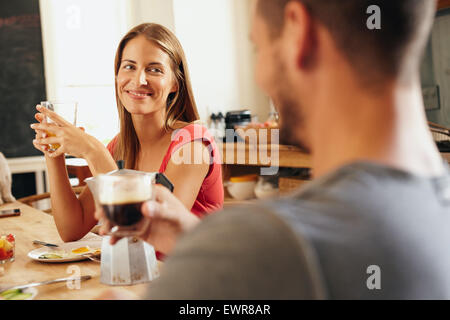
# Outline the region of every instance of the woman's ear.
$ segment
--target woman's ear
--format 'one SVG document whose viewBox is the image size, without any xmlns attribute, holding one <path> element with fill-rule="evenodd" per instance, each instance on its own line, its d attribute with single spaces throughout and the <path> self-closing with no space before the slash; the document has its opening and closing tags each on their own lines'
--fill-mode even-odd
<svg viewBox="0 0 450 320">
<path fill-rule="evenodd" d="M 179 88 L 178 83 L 179 82 L 175 80 L 170 92 L 170 93 L 174 93 L 178 92 Z"/>
</svg>

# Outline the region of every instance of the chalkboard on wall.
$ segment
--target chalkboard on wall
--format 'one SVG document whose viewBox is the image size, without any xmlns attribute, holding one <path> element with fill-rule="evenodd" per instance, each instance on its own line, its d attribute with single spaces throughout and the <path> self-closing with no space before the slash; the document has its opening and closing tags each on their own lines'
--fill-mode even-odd
<svg viewBox="0 0 450 320">
<path fill-rule="evenodd" d="M 7 158 L 43 155 L 31 145 L 34 137 L 34 131 L 30 129 L 29 125 L 34 122 L 35 105 L 45 99 L 45 79 L 44 75 L 42 41 L 39 8 L 39 1 L 35 0 L 0 1 L 0 150 Z"/>
</svg>

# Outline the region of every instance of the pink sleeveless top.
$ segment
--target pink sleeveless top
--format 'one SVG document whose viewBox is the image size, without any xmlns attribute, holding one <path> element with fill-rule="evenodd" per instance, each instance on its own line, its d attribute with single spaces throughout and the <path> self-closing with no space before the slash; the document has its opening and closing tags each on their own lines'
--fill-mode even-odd
<svg viewBox="0 0 450 320">
<path fill-rule="evenodd" d="M 174 131 L 169 147 L 159 169 L 159 173 L 164 173 L 172 156 L 179 148 L 188 143 L 195 141 L 202 141 L 209 151 L 209 170 L 201 186 L 196 199 L 190 211 L 201 218 L 205 215 L 218 210 L 222 208 L 224 200 L 224 192 L 222 179 L 221 160 L 219 152 L 212 136 L 204 126 L 196 124 L 190 124 L 185 127 Z M 118 135 L 107 146 L 109 151 L 113 156 L 118 140 Z M 203 161 L 203 155 L 200 155 L 198 160 L 195 156 L 188 160 Z"/>
</svg>

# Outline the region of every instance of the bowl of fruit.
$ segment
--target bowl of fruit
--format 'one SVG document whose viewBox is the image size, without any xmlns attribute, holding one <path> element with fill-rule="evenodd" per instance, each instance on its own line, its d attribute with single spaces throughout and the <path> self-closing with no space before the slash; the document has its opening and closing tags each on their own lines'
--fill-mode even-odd
<svg viewBox="0 0 450 320">
<path fill-rule="evenodd" d="M 15 242 L 15 238 L 13 234 L 9 234 L 5 235 L 0 235 L 0 264 L 1 264 L 14 261 Z"/>
</svg>

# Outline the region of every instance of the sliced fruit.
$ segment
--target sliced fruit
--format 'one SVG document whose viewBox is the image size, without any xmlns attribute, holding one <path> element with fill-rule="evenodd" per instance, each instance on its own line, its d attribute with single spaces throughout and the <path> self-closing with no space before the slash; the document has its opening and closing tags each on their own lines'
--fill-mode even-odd
<svg viewBox="0 0 450 320">
<path fill-rule="evenodd" d="M 32 296 L 32 294 L 30 293 L 21 293 L 16 295 L 15 295 L 11 298 L 7 299 L 10 300 L 25 300 Z"/>
<path fill-rule="evenodd" d="M 60 259 L 63 257 L 61 256 L 56 254 L 46 253 L 47 254 L 43 254 L 37 258 L 41 259 Z"/>
<path fill-rule="evenodd" d="M 11 289 L 13 290 L 8 290 L 4 292 L 1 293 L 0 296 L 7 300 L 25 300 L 32 296 L 32 294 L 30 293 L 23 293 L 21 289 Z"/>
<path fill-rule="evenodd" d="M 9 259 L 13 257 L 14 255 L 14 251 L 12 250 L 10 250 L 6 252 L 6 259 Z"/>
<path fill-rule="evenodd" d="M 0 248 L 0 260 L 4 260 L 8 258 L 7 255 L 7 253 L 5 249 L 4 248 Z"/>
<path fill-rule="evenodd" d="M 77 254 L 85 253 L 90 251 L 90 248 L 88 247 L 79 247 L 81 248 L 72 249 L 72 253 Z"/>
<path fill-rule="evenodd" d="M 21 293 L 20 289 L 11 289 L 13 290 L 8 290 L 1 293 L 0 296 L 6 299 L 8 299 L 14 296 L 15 295 L 19 294 Z"/>
<path fill-rule="evenodd" d="M 13 246 L 9 241 L 5 241 L 3 247 L 6 251 L 10 251 L 13 247 Z"/>
</svg>

